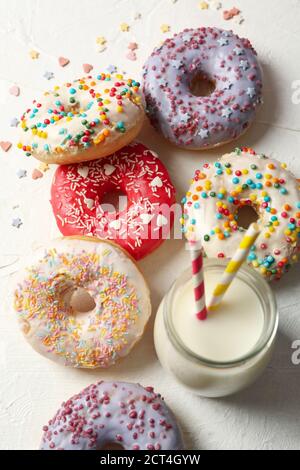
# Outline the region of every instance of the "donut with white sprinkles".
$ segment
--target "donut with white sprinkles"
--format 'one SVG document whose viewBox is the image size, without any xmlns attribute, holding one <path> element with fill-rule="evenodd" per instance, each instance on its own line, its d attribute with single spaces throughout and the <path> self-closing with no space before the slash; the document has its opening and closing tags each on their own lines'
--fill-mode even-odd
<svg viewBox="0 0 300 470">
<path fill-rule="evenodd" d="M 175 190 L 166 169 L 155 153 L 140 143 L 132 143 L 109 157 L 79 165 L 67 165 L 58 167 L 54 176 L 51 191 L 51 201 L 58 227 L 63 235 L 86 235 L 114 241 L 129 252 L 137 260 L 143 258 L 157 248 L 169 234 L 174 221 L 174 213 L 171 206 L 175 203 Z M 112 191 L 124 193 L 125 206 L 118 210 L 113 207 L 106 207 L 102 202 L 104 195 Z"/>
<path fill-rule="evenodd" d="M 143 80 L 143 89 L 146 101 L 148 117 L 155 128 L 174 144 L 180 147 L 195 150 L 207 149 L 227 143 L 236 139 L 247 130 L 254 118 L 258 107 L 262 101 L 262 74 L 255 51 L 248 39 L 241 38 L 232 32 L 212 27 L 202 27 L 198 29 L 187 29 L 164 42 L 162 46 L 154 50 L 144 65 Z M 214 91 L 208 96 L 195 96 L 192 91 L 192 82 L 199 77 L 214 86 Z"/>
</svg>

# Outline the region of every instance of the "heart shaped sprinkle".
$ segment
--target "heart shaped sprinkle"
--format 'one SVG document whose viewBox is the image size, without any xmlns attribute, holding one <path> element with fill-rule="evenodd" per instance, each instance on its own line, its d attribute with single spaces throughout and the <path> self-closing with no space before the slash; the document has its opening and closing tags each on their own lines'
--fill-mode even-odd
<svg viewBox="0 0 300 470">
<path fill-rule="evenodd" d="M 168 224 L 168 220 L 164 215 L 160 214 L 157 217 L 157 222 L 156 222 L 158 227 L 160 227 L 164 226 Z"/>
<path fill-rule="evenodd" d="M 105 164 L 104 167 L 104 172 L 106 176 L 110 176 L 115 170 L 116 169 L 113 165 L 107 164 Z"/>
<path fill-rule="evenodd" d="M 35 168 L 32 173 L 32 179 L 36 180 L 43 177 L 43 173 L 39 170 L 36 168 Z"/>
<path fill-rule="evenodd" d="M 78 167 L 77 171 L 81 177 L 86 178 L 87 177 L 89 172 L 89 168 L 86 166 L 82 166 L 84 167 Z"/>
<path fill-rule="evenodd" d="M 82 68 L 83 67 L 84 74 L 85 73 L 89 73 L 93 68 L 94 67 L 90 64 L 87 63 L 83 64 Z"/>
<path fill-rule="evenodd" d="M 20 88 L 16 85 L 12 86 L 9 90 L 9 93 L 14 96 L 17 97 L 20 95 Z"/>
<path fill-rule="evenodd" d="M 4 152 L 6 152 L 11 148 L 12 144 L 11 142 L 7 141 L 1 141 L 0 144 L 0 146 Z"/>
<path fill-rule="evenodd" d="M 70 63 L 70 60 L 67 58 L 63 57 L 59 57 L 58 60 L 60 66 L 63 67 L 64 67 Z"/>
<path fill-rule="evenodd" d="M 150 186 L 153 188 L 159 187 L 159 188 L 163 186 L 163 183 L 160 177 L 156 176 L 158 177 L 156 177 L 150 182 Z"/>
</svg>

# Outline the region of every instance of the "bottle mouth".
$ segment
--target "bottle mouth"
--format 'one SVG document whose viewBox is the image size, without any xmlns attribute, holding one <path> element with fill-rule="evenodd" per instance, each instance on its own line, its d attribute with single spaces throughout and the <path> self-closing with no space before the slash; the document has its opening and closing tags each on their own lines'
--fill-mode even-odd
<svg viewBox="0 0 300 470">
<path fill-rule="evenodd" d="M 271 346 L 277 333 L 279 318 L 276 300 L 273 292 L 268 283 L 262 277 L 259 273 L 244 264 L 238 271 L 237 276 L 240 280 L 249 286 L 256 294 L 261 304 L 264 316 L 264 322 L 263 329 L 258 340 L 253 347 L 245 354 L 233 360 L 225 361 L 215 361 L 199 355 L 190 349 L 180 338 L 174 326 L 172 315 L 174 297 L 177 289 L 191 279 L 191 268 L 186 269 L 173 284 L 166 296 L 163 311 L 164 322 L 169 339 L 173 345 L 179 352 L 193 361 L 205 366 L 212 368 L 231 368 L 240 366 L 255 358 L 263 351 Z M 228 260 L 204 258 L 204 270 L 219 270 L 221 275 L 227 264 Z"/>
</svg>

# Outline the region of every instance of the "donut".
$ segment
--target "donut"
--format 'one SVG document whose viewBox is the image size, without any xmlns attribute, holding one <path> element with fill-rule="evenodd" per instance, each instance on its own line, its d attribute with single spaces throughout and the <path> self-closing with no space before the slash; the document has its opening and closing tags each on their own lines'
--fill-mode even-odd
<svg viewBox="0 0 300 470">
<path fill-rule="evenodd" d="M 45 163 L 67 164 L 87 161 L 104 157 L 110 154 L 129 143 L 136 137 L 142 126 L 144 113 L 139 92 L 140 83 L 132 79 L 126 79 L 120 74 L 113 75 L 101 73 L 95 77 L 90 76 L 67 83 L 61 86 L 56 86 L 53 91 L 46 92 L 40 99 L 34 100 L 32 104 L 22 115 L 19 126 L 20 141 L 17 146 L 24 151 L 26 156 L 31 155 Z"/>
<path fill-rule="evenodd" d="M 88 387 L 62 404 L 61 408 L 57 411 L 55 415 L 43 429 L 42 441 L 40 446 L 40 450 L 100 450 L 109 445 L 118 444 L 126 450 L 172 450 L 183 449 L 181 432 L 173 414 L 159 394 L 155 393 L 152 387 L 144 387 L 139 384 L 120 382 L 105 382 L 101 381 Z"/>
<path fill-rule="evenodd" d="M 126 356 L 137 341 L 141 338 L 145 326 L 151 314 L 151 307 L 148 288 L 142 275 L 130 257 L 118 246 L 110 242 L 89 238 L 70 237 L 52 241 L 34 252 L 29 265 L 19 275 L 14 295 L 14 305 L 21 328 L 26 338 L 34 349 L 46 357 L 64 365 L 79 368 L 111 367 L 119 358 Z"/>
<path fill-rule="evenodd" d="M 239 211 L 247 210 L 249 205 L 255 213 L 261 233 L 252 247 L 247 260 L 248 264 L 257 270 L 268 279 L 280 279 L 290 266 L 298 261 L 300 238 L 300 188 L 299 183 L 292 173 L 287 170 L 286 164 L 260 154 L 256 154 L 253 149 L 243 148 L 223 156 L 213 164 L 204 164 L 202 170 L 197 170 L 189 190 L 183 200 L 184 210 L 182 222 L 185 235 L 189 239 L 202 240 L 204 249 L 208 257 L 231 258 L 240 242 L 243 236 L 245 229 L 239 225 Z"/>
<path fill-rule="evenodd" d="M 83 165 L 68 165 L 57 167 L 51 189 L 51 202 L 58 227 L 63 235 L 90 235 L 104 239 L 112 240 L 128 251 L 137 260 L 143 258 L 159 246 L 168 235 L 173 224 L 174 216 L 171 207 L 175 200 L 175 191 L 166 169 L 155 153 L 140 143 L 132 143 L 107 158 L 90 162 Z M 122 191 L 127 197 L 126 206 L 119 211 L 115 210 L 109 212 L 101 202 L 106 194 L 112 191 Z"/>
<path fill-rule="evenodd" d="M 172 38 L 168 38 L 161 47 L 155 49 L 144 65 L 143 74 L 143 89 L 145 97 L 147 113 L 152 124 L 166 138 L 177 146 L 193 150 L 207 149 L 233 141 L 246 131 L 254 119 L 258 105 L 262 102 L 262 74 L 255 52 L 249 40 L 241 38 L 232 32 L 210 27 L 202 27 L 197 29 L 186 29 Z M 197 96 L 192 92 L 193 83 L 197 84 L 200 80 L 214 89 L 209 96 Z"/>
</svg>

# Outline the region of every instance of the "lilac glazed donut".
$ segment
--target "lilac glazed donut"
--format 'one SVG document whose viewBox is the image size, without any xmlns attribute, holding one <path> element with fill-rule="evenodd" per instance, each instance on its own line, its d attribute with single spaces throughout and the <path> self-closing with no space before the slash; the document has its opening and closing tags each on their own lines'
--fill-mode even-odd
<svg viewBox="0 0 300 470">
<path fill-rule="evenodd" d="M 232 32 L 210 27 L 204 27 L 197 29 L 187 29 L 164 42 L 162 46 L 154 50 L 144 66 L 143 79 L 143 87 L 148 115 L 153 126 L 170 141 L 177 146 L 193 150 L 207 149 L 227 143 L 236 139 L 245 132 L 254 119 L 258 105 L 262 102 L 262 72 L 254 50 L 249 40 L 241 38 Z M 192 92 L 192 83 L 199 77 L 215 88 L 209 96 L 195 96 Z"/>
<path fill-rule="evenodd" d="M 152 387 L 145 388 L 138 384 L 122 382 L 105 382 L 101 381 L 86 388 L 81 392 L 63 403 L 61 407 L 47 425 L 43 427 L 44 431 L 40 448 L 42 450 L 100 450 L 109 445 L 119 444 L 126 450 L 175 450 L 184 448 L 180 429 L 173 414 L 165 403 L 162 397 L 154 392 Z"/>
</svg>

